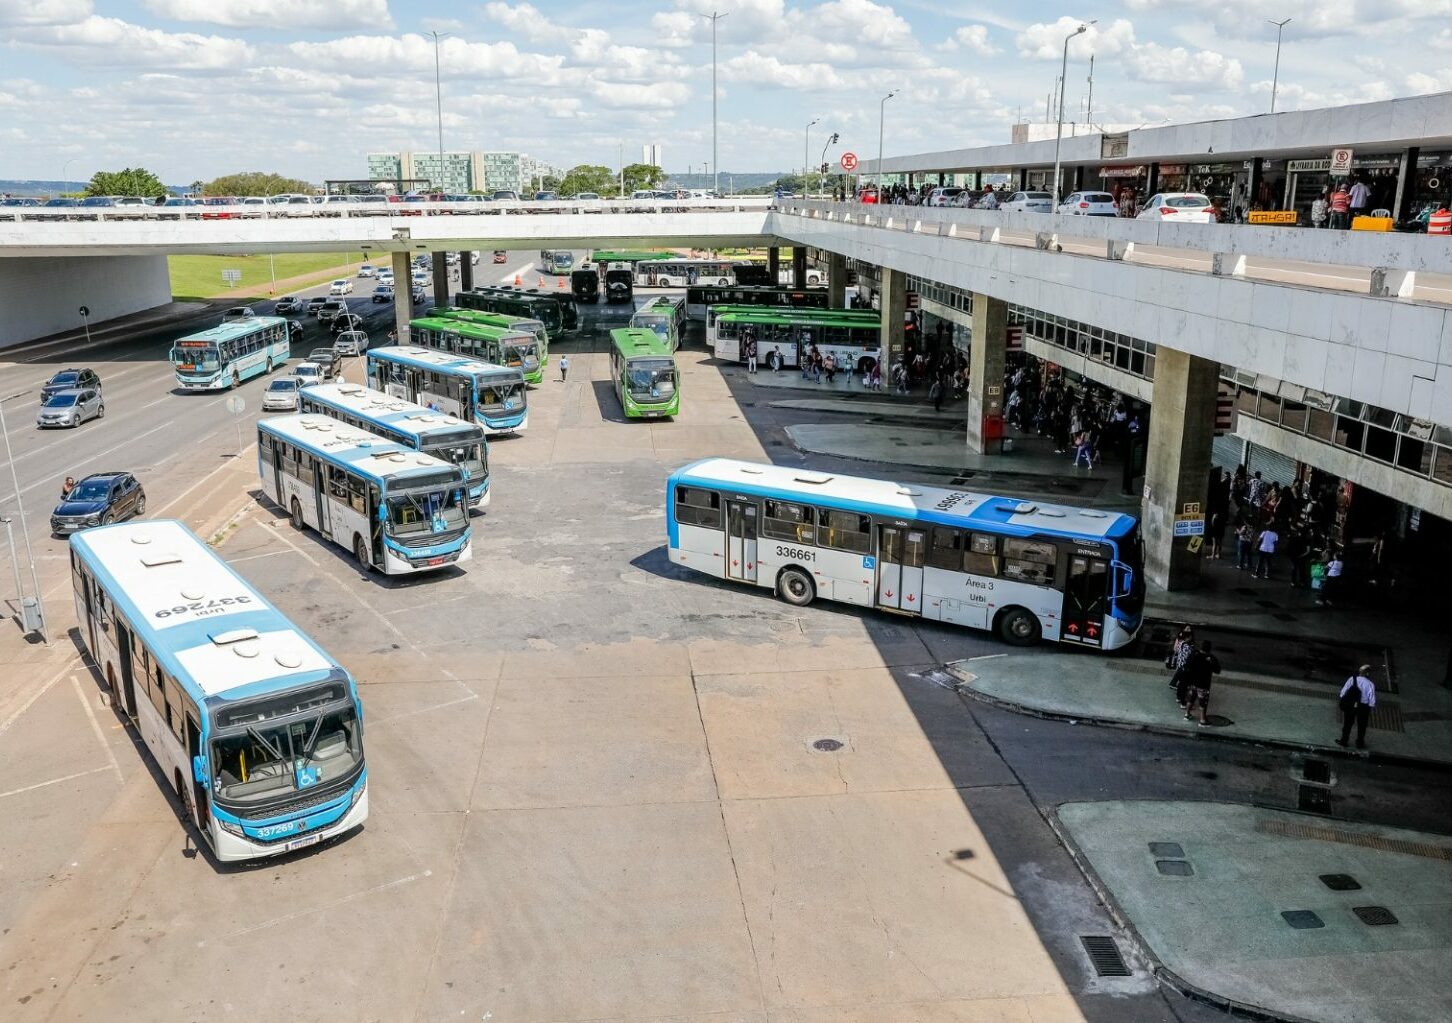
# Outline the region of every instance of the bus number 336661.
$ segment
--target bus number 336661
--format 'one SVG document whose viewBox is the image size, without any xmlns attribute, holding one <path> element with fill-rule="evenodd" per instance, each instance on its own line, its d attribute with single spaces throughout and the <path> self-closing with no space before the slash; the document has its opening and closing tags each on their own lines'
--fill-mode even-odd
<svg viewBox="0 0 1452 1023">
<path fill-rule="evenodd" d="M 803 551 L 778 545 L 776 545 L 776 556 L 807 562 L 812 562 L 816 560 L 815 552 Z"/>
</svg>

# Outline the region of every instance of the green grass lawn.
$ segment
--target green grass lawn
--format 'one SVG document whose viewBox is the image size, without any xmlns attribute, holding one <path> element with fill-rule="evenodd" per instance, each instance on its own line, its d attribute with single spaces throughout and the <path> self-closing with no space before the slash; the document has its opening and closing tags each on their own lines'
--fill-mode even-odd
<svg viewBox="0 0 1452 1023">
<path fill-rule="evenodd" d="M 354 268 L 366 259 L 360 254 L 336 253 L 288 253 L 272 256 L 274 268 L 270 271 L 268 255 L 230 256 L 188 255 L 168 257 L 173 295 L 177 301 L 200 300 L 235 295 L 240 298 L 266 295 L 274 272 L 278 283 L 296 277 L 305 277 L 304 282 L 278 286 L 280 295 L 284 287 L 295 289 L 331 278 L 335 269 L 349 265 Z M 236 287 L 228 287 L 223 281 L 222 270 L 240 270 L 241 278 Z"/>
</svg>

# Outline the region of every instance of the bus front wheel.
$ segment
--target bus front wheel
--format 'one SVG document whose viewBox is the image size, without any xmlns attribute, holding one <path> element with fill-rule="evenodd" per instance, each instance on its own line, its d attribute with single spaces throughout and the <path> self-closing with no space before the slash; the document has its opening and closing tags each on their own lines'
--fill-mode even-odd
<svg viewBox="0 0 1452 1023">
<path fill-rule="evenodd" d="M 813 581 L 804 569 L 794 567 L 788 567 L 782 571 L 777 580 L 777 590 L 780 597 L 792 606 L 805 607 L 811 603 L 815 595 L 815 587 Z"/>
<path fill-rule="evenodd" d="M 372 565 L 368 550 L 367 544 L 361 535 L 355 534 L 354 541 L 354 553 L 359 565 L 365 572 L 371 570 Z"/>
<path fill-rule="evenodd" d="M 294 497 L 291 502 L 290 513 L 290 519 L 292 527 L 299 531 L 303 531 L 306 525 L 299 501 Z"/>
<path fill-rule="evenodd" d="M 1014 607 L 1006 610 L 1000 616 L 997 623 L 997 630 L 1001 638 L 1011 645 L 1026 646 L 1037 643 L 1042 635 L 1037 617 L 1027 609 Z"/>
<path fill-rule="evenodd" d="M 236 389 L 240 384 L 240 375 L 235 369 L 231 376 L 231 388 Z"/>
</svg>

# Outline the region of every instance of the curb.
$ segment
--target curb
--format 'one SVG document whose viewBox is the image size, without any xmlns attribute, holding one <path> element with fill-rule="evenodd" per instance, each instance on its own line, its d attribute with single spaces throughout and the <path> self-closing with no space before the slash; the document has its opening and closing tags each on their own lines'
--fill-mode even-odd
<svg viewBox="0 0 1452 1023">
<path fill-rule="evenodd" d="M 1120 908 L 1116 900 L 1083 855 L 1058 816 L 1058 805 L 1043 812 L 1043 816 L 1067 853 L 1118 927 L 1133 939 L 1138 951 L 1149 965 L 1154 978 L 1186 998 L 1216 1007 L 1231 1017 L 1275 1023 L 1316 1023 L 1307 1017 L 1286 1015 L 1261 1007 L 1240 1002 L 1190 983 L 1162 962 Z"/>
<path fill-rule="evenodd" d="M 1452 775 L 1452 763 L 1402 755 L 1368 751 L 1359 753 L 1336 746 L 1327 747 L 1271 738 L 1240 736 L 1201 729 L 1193 732 L 1161 725 L 1126 721 L 1114 718 L 1079 715 L 1036 708 L 987 694 L 975 689 L 950 663 L 940 669 L 959 681 L 956 689 L 963 695 L 995 708 L 1042 719 L 1099 726 L 1193 740 L 1201 739 L 1253 746 L 1382 765 L 1414 768 Z"/>
</svg>

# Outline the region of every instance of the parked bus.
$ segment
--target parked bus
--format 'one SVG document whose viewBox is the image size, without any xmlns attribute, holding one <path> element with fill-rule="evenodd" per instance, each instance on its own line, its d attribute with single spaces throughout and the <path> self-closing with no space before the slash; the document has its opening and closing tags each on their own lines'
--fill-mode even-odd
<svg viewBox="0 0 1452 1023">
<path fill-rule="evenodd" d="M 432 570 L 467 561 L 471 558 L 469 518 L 463 469 L 323 415 L 300 413 L 263 419 L 258 422 L 258 470 L 264 494 L 289 514 L 294 529 L 313 528 L 322 536 L 351 551 L 360 567 L 394 575 Z"/>
<path fill-rule="evenodd" d="M 675 416 L 679 413 L 680 401 L 679 376 L 670 344 L 650 329 L 629 328 L 611 330 L 611 367 L 613 384 L 626 418 L 655 418 Z"/>
<path fill-rule="evenodd" d="M 411 346 L 388 346 L 367 352 L 368 383 L 372 388 L 481 425 L 490 433 L 520 433 L 528 427 L 527 388 L 521 371 L 438 350 Z"/>
<path fill-rule="evenodd" d="M 482 361 L 519 369 L 528 383 L 540 384 L 543 377 L 543 368 L 538 353 L 538 342 L 533 334 L 493 325 L 449 317 L 430 317 L 410 321 L 409 336 L 415 344 L 469 356 Z"/>
<path fill-rule="evenodd" d="M 598 264 L 623 263 L 632 268 L 638 263 L 651 261 L 675 259 L 680 258 L 679 253 L 669 250 L 594 250 L 589 258 Z"/>
<path fill-rule="evenodd" d="M 578 303 L 598 304 L 600 296 L 601 279 L 598 265 L 586 262 L 571 272 L 571 290 L 573 298 Z"/>
<path fill-rule="evenodd" d="M 759 306 L 771 308 L 828 308 L 827 290 L 822 288 L 800 289 L 739 284 L 726 286 L 700 285 L 689 287 L 686 294 L 686 313 L 689 320 L 705 321 L 709 307 L 720 305 L 743 306 Z"/>
<path fill-rule="evenodd" d="M 537 353 L 542 366 L 548 366 L 549 334 L 541 320 L 504 313 L 491 312 L 457 307 L 433 307 L 428 310 L 429 317 L 441 317 L 508 329 L 514 331 L 525 331 L 533 334 L 539 343 Z"/>
<path fill-rule="evenodd" d="M 242 381 L 284 365 L 290 357 L 290 330 L 287 320 L 280 317 L 264 316 L 232 321 L 179 339 L 174 343 L 169 355 L 178 385 L 187 390 L 215 390 L 238 386 Z"/>
<path fill-rule="evenodd" d="M 788 315 L 793 322 L 815 322 L 824 319 L 859 322 L 871 325 L 880 323 L 880 313 L 873 309 L 849 309 L 803 306 L 784 306 L 734 305 L 708 305 L 706 313 L 706 344 L 713 349 L 719 333 L 718 322 L 720 317 L 732 314 L 763 314 L 780 313 Z"/>
<path fill-rule="evenodd" d="M 653 287 L 683 287 L 700 283 L 722 286 L 735 283 L 733 264 L 730 260 L 712 259 L 674 259 L 641 261 L 635 265 L 635 285 Z"/>
<path fill-rule="evenodd" d="M 775 368 L 795 367 L 801 364 L 802 354 L 815 344 L 823 358 L 831 354 L 840 370 L 858 372 L 875 364 L 882 356 L 882 332 L 880 320 L 851 316 L 813 316 L 814 310 L 753 310 L 721 313 L 716 316 L 716 336 L 712 349 L 718 359 L 731 362 L 744 362 L 742 342 L 748 337 L 756 341 L 758 364 Z"/>
<path fill-rule="evenodd" d="M 574 265 L 574 259 L 573 252 L 569 250 L 541 250 L 540 255 L 539 267 L 542 273 L 557 275 L 569 274 Z"/>
<path fill-rule="evenodd" d="M 1132 642 L 1141 626 L 1145 591 L 1137 520 L 1129 515 L 725 459 L 709 459 L 685 466 L 670 477 L 666 492 L 669 561 L 713 576 L 771 588 L 786 602 L 803 607 L 819 597 L 931 620 L 992 630 L 1009 643 L 1028 644 L 1043 639 L 1114 651 Z"/>
<path fill-rule="evenodd" d="M 634 273 L 628 264 L 619 261 L 605 264 L 604 279 L 605 298 L 608 305 L 633 302 Z"/>
<path fill-rule="evenodd" d="M 565 292 L 556 295 L 534 289 L 527 290 L 501 286 L 485 286 L 458 293 L 454 299 L 460 308 L 500 313 L 540 320 L 553 338 L 578 328 L 578 314 L 571 296 Z"/>
<path fill-rule="evenodd" d="M 230 862 L 284 854 L 342 834 L 362 824 L 368 815 L 367 775 L 362 739 L 361 706 L 354 680 L 344 668 L 282 614 L 182 523 L 172 520 L 143 520 L 85 530 L 69 538 L 73 597 L 81 638 L 119 709 L 131 719 L 166 783 L 173 787 L 186 812 L 219 861 Z"/>
<path fill-rule="evenodd" d="M 647 301 L 631 316 L 630 327 L 652 330 L 669 346 L 669 350 L 673 352 L 680 347 L 685 323 L 684 301 L 678 297 L 656 296 Z"/>
<path fill-rule="evenodd" d="M 300 391 L 300 411 L 328 416 L 403 446 L 457 466 L 462 471 L 471 506 L 483 508 L 489 504 L 490 496 L 487 440 L 481 426 L 354 383 L 310 385 Z"/>
</svg>

